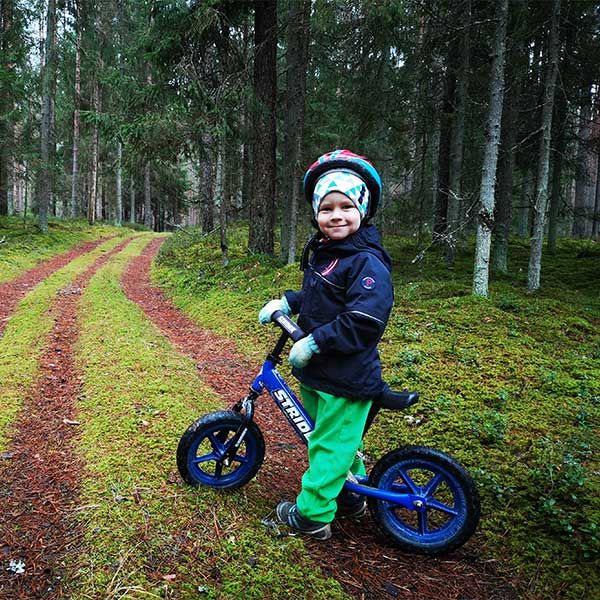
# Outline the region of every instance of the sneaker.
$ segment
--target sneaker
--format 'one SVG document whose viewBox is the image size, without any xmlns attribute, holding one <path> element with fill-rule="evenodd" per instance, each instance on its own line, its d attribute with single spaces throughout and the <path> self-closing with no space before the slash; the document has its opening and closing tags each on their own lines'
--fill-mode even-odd
<svg viewBox="0 0 600 600">
<path fill-rule="evenodd" d="M 353 517 L 357 518 L 362 516 L 365 514 L 367 505 L 365 498 L 351 492 L 347 492 L 344 488 L 336 499 L 337 505 L 336 518 Z"/>
<path fill-rule="evenodd" d="M 298 532 L 312 537 L 319 540 L 328 540 L 331 536 L 331 527 L 329 523 L 316 522 L 303 517 L 299 512 L 296 504 L 288 501 L 279 502 L 276 511 L 278 519 L 284 524 Z"/>
</svg>

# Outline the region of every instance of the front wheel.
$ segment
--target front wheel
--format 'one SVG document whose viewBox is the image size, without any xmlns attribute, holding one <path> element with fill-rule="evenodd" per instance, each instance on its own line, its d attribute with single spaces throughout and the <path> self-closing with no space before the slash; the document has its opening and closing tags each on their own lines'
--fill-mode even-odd
<svg viewBox="0 0 600 600">
<path fill-rule="evenodd" d="M 452 457 L 436 449 L 417 446 L 407 446 L 389 452 L 376 463 L 369 477 L 370 486 L 392 492 L 418 496 L 414 511 L 388 501 L 369 497 L 368 502 L 370 511 L 377 525 L 390 540 L 403 549 L 421 554 L 436 555 L 452 551 L 466 542 L 474 532 L 478 524 L 480 513 L 479 497 L 474 483 L 467 471 Z"/>
<path fill-rule="evenodd" d="M 265 445 L 261 431 L 253 421 L 249 421 L 242 415 L 231 410 L 214 412 L 201 417 L 188 428 L 181 438 L 177 450 L 177 465 L 182 478 L 189 484 L 195 486 L 204 485 L 224 489 L 236 489 L 248 483 L 258 471 L 264 459 Z"/>
</svg>

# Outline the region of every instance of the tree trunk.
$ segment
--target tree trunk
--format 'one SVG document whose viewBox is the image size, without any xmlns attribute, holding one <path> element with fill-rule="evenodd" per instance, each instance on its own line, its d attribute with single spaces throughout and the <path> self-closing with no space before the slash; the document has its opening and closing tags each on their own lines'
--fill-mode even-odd
<svg viewBox="0 0 600 600">
<path fill-rule="evenodd" d="M 130 210 L 129 221 L 132 225 L 136 222 L 136 218 L 135 195 L 135 190 L 134 179 L 135 178 L 131 177 L 130 182 Z"/>
<path fill-rule="evenodd" d="M 558 224 L 561 201 L 561 183 L 563 158 L 566 148 L 565 127 L 565 121 L 567 114 L 567 105 L 563 94 L 557 95 L 557 105 L 554 118 L 553 135 L 553 142 L 552 144 L 554 157 L 553 164 L 548 229 L 548 249 L 551 254 L 556 254 L 556 248 L 558 229 Z"/>
<path fill-rule="evenodd" d="M 485 131 L 486 143 L 483 165 L 480 192 L 480 207 L 478 215 L 474 270 L 473 277 L 473 294 L 487 297 L 489 282 L 489 265 L 491 234 L 494 222 L 494 206 L 495 202 L 494 193 L 501 128 L 501 122 L 504 92 L 504 69 L 508 4 L 508 0 L 498 0 L 496 7 L 496 22 L 490 84 L 490 96 L 489 109 Z"/>
<path fill-rule="evenodd" d="M 277 39 L 277 0 L 255 0 L 255 38 L 254 83 L 255 113 L 254 119 L 252 196 L 250 204 L 248 250 L 252 253 L 263 253 L 272 255 L 274 251 L 275 192 L 276 176 L 276 61 Z"/>
<path fill-rule="evenodd" d="M 455 109 L 452 130 L 450 153 L 450 170 L 448 188 L 447 221 L 448 225 L 446 257 L 448 264 L 452 264 L 454 260 L 457 239 L 461 228 L 464 224 L 462 220 L 462 188 L 461 184 L 466 111 L 468 96 L 468 86 L 470 54 L 471 0 L 466 0 L 463 9 L 462 33 L 459 52 L 459 64 L 455 97 Z"/>
<path fill-rule="evenodd" d="M 301 143 L 303 138 L 309 34 L 310 26 L 310 0 L 291 2 L 288 15 L 287 36 L 286 93 L 284 120 L 284 149 L 282 197 L 280 258 L 289 264 L 295 261 L 297 238 L 297 223 L 301 176 Z"/>
<path fill-rule="evenodd" d="M 96 120 L 93 128 L 92 143 L 90 181 L 90 186 L 88 199 L 87 216 L 88 221 L 91 225 L 96 221 L 97 190 L 98 186 L 98 172 L 99 150 L 99 129 Z M 96 115 L 99 111 L 99 89 L 97 76 L 94 76 L 93 87 L 93 94 L 92 103 Z"/>
<path fill-rule="evenodd" d="M 148 229 L 152 229 L 153 225 L 152 205 L 151 198 L 151 167 L 150 162 L 148 159 L 145 164 L 144 175 L 144 224 Z"/>
<path fill-rule="evenodd" d="M 574 219 L 572 233 L 573 237 L 583 239 L 589 237 L 589 229 L 588 225 L 589 221 L 588 208 L 590 204 L 591 181 L 592 177 L 591 168 L 591 157 L 592 153 L 589 147 L 589 143 L 592 127 L 592 106 L 591 91 L 588 87 L 584 104 L 581 108 L 578 138 L 577 166 L 574 211 Z"/>
<path fill-rule="evenodd" d="M 218 144 L 216 171 L 215 198 L 219 213 L 220 246 L 222 255 L 222 262 L 225 266 L 229 263 L 228 255 L 227 232 L 227 217 L 230 193 L 231 165 L 228 159 L 228 153 L 226 143 L 221 139 Z"/>
<path fill-rule="evenodd" d="M 56 74 L 56 6 L 55 0 L 48 0 L 46 28 L 45 56 L 46 60 L 42 72 L 42 107 L 40 131 L 40 146 L 41 160 L 39 176 L 39 201 L 38 210 L 39 228 L 45 234 L 48 230 L 48 210 L 51 201 L 52 183 L 51 146 L 52 134 L 51 129 L 53 117 L 54 100 L 53 93 Z"/>
<path fill-rule="evenodd" d="M 215 203 L 214 192 L 213 169 L 211 161 L 211 156 L 213 141 L 211 134 L 203 133 L 202 138 L 201 157 L 199 167 L 199 201 L 201 212 L 202 232 L 206 234 L 210 232 L 214 229 L 214 205 Z"/>
<path fill-rule="evenodd" d="M 592 239 L 597 239 L 599 230 L 600 208 L 600 153 L 597 157 L 597 161 L 596 180 L 595 184 L 594 205 L 592 228 L 591 235 Z"/>
<path fill-rule="evenodd" d="M 74 4 L 76 21 L 75 70 L 74 97 L 73 130 L 72 167 L 71 192 L 70 214 L 72 218 L 76 218 L 79 213 L 78 180 L 79 174 L 79 148 L 80 126 L 81 86 L 81 56 L 82 34 L 83 29 L 81 11 L 81 0 L 75 0 Z"/>
<path fill-rule="evenodd" d="M 540 288 L 541 261 L 547 202 L 550 148 L 555 86 L 558 62 L 559 40 L 559 20 L 561 0 L 553 0 L 552 19 L 548 45 L 548 58 L 545 77 L 540 141 L 538 158 L 536 199 L 534 205 L 534 214 L 533 231 L 528 271 L 528 291 L 532 292 Z"/>
<path fill-rule="evenodd" d="M 14 131 L 11 117 L 0 119 L 0 214 L 11 214 L 11 190 L 14 179 L 13 153 L 14 149 Z M 1 0 L 0 5 L 0 70 L 12 71 L 15 65 L 11 63 L 11 57 L 15 41 L 13 32 L 14 24 L 13 18 L 14 0 Z M 10 89 L 4 90 L 0 85 L 0 113 L 3 117 L 12 111 L 14 103 Z"/>
<path fill-rule="evenodd" d="M 116 177 L 116 203 L 115 226 L 122 226 L 123 212 L 122 189 L 122 143 L 120 139 L 117 142 L 117 154 Z"/>
<path fill-rule="evenodd" d="M 436 198 L 435 205 L 433 229 L 433 243 L 440 243 L 445 240 L 447 229 L 449 182 L 450 174 L 450 159 L 452 122 L 454 110 L 454 99 L 456 83 L 455 62 L 455 45 L 451 44 L 446 70 L 444 101 L 440 118 L 440 133 L 438 149 Z"/>
</svg>

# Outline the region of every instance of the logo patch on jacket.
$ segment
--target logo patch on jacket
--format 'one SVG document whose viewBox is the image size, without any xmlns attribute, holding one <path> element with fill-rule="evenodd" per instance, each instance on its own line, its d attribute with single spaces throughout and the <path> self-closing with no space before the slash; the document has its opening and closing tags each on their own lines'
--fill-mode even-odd
<svg viewBox="0 0 600 600">
<path fill-rule="evenodd" d="M 361 284 L 364 289 L 371 290 L 375 288 L 376 282 L 374 278 L 370 276 L 366 276 L 361 280 Z"/>
</svg>

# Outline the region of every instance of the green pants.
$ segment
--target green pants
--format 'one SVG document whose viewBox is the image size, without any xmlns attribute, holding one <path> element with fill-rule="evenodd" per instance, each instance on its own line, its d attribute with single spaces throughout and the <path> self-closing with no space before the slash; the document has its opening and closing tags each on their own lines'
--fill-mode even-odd
<svg viewBox="0 0 600 600">
<path fill-rule="evenodd" d="M 302 516 L 314 521 L 327 523 L 333 521 L 337 506 L 335 500 L 342 489 L 349 470 L 355 474 L 366 474 L 363 461 L 356 456 L 357 450 L 362 447 L 362 435 L 371 404 L 370 400 L 358 401 L 332 395 L 301 384 L 301 392 L 304 406 L 315 423 L 315 428 L 308 439 L 308 457 L 309 467 L 302 477 L 302 489 L 297 498 L 298 509 Z"/>
</svg>

